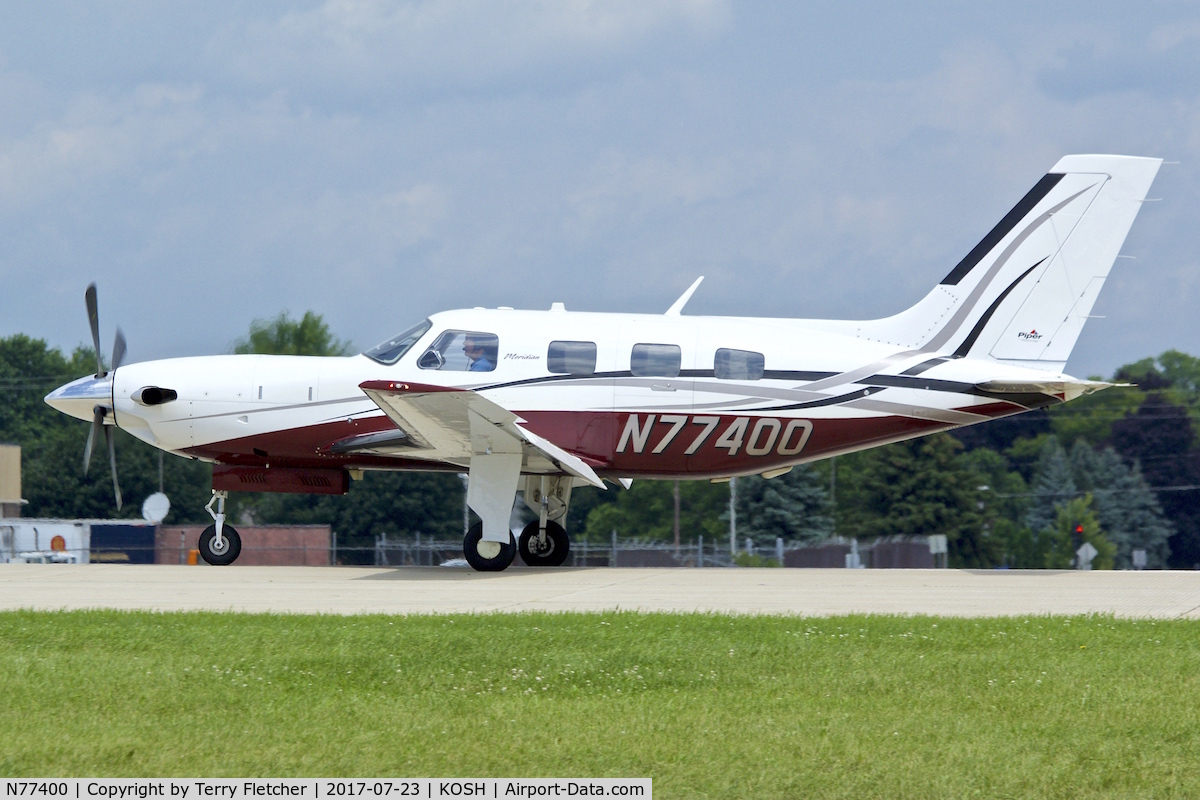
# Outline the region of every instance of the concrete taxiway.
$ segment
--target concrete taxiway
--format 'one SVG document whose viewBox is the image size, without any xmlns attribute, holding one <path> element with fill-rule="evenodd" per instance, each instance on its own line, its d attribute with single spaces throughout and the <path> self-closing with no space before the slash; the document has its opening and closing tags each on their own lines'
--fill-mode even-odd
<svg viewBox="0 0 1200 800">
<path fill-rule="evenodd" d="M 855 613 L 948 615 L 970 617 L 1034 614 L 1103 614 L 1139 618 L 1200 618 L 1200 572 L 1156 572 L 768 569 L 512 569 L 498 574 L 448 568 L 248 567 L 0 564 L 0 609 L 133 609 L 163 611 L 218 611 L 350 614 L 404 614 L 622 610 L 823 616 Z"/>
</svg>

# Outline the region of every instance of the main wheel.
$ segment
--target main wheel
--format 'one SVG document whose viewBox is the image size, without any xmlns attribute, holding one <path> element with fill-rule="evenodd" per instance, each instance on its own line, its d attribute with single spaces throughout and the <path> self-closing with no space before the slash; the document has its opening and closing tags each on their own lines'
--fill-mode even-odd
<svg viewBox="0 0 1200 800">
<path fill-rule="evenodd" d="M 546 536 L 544 542 L 539 541 L 539 521 L 533 521 L 525 527 L 520 537 L 518 546 L 520 555 L 527 565 L 541 567 L 560 567 L 566 560 L 569 554 L 569 539 L 563 527 L 554 521 L 546 522 Z"/>
<path fill-rule="evenodd" d="M 472 568 L 478 571 L 501 571 L 507 568 L 515 558 L 516 552 L 516 543 L 510 533 L 509 542 L 504 544 L 482 540 L 482 523 L 476 523 L 469 530 L 464 539 L 463 548 L 464 556 Z"/>
<path fill-rule="evenodd" d="M 231 564 L 238 558 L 241 548 L 240 534 L 231 525 L 223 524 L 221 546 L 215 546 L 216 525 L 214 524 L 205 529 L 199 539 L 198 547 L 201 558 L 209 564 L 221 566 Z"/>
</svg>

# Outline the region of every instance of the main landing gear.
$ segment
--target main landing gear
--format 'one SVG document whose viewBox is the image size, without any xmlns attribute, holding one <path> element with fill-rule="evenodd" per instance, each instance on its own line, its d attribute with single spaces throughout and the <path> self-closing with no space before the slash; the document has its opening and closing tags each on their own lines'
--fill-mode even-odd
<svg viewBox="0 0 1200 800">
<path fill-rule="evenodd" d="M 538 513 L 538 519 L 525 527 L 518 541 L 519 553 L 526 564 L 535 567 L 557 567 L 565 563 L 569 555 L 570 543 L 564 527 L 559 521 L 565 522 L 573 483 L 569 477 L 526 476 L 523 497 L 525 504 L 532 510 Z"/>
<path fill-rule="evenodd" d="M 573 478 L 567 477 L 525 476 L 523 498 L 527 506 L 538 513 L 538 520 L 528 524 L 516 541 L 509 532 L 507 542 L 497 541 L 498 535 L 485 540 L 483 522 L 473 525 L 464 538 L 464 556 L 469 564 L 478 571 L 501 571 L 511 565 L 518 552 L 525 564 L 535 567 L 556 567 L 566 563 L 570 550 L 569 538 L 560 520 L 564 522 L 568 508 Z M 511 510 L 511 488 L 505 493 L 502 486 L 496 492 L 485 495 L 482 488 L 473 493 L 468 485 L 469 504 L 483 517 L 479 507 L 487 503 L 494 518 L 506 518 Z"/>
<path fill-rule="evenodd" d="M 214 524 L 205 529 L 200 536 L 198 546 L 200 556 L 207 564 L 222 566 L 232 564 L 239 556 L 241 549 L 240 534 L 230 525 L 226 525 L 224 509 L 228 493 L 224 491 L 213 490 L 211 498 L 205 509 L 214 520 Z M 212 511 L 213 502 L 217 502 L 217 512 Z"/>
<path fill-rule="evenodd" d="M 570 547 L 568 537 L 562 526 L 552 521 L 546 521 L 543 526 L 539 520 L 529 523 L 522 532 L 518 542 L 518 547 L 521 557 L 528 566 L 560 567 L 567 559 Z"/>
</svg>

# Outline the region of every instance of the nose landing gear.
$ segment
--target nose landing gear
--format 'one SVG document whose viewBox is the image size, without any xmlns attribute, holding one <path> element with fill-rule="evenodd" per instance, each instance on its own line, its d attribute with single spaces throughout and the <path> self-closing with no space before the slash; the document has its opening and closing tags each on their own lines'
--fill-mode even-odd
<svg viewBox="0 0 1200 800">
<path fill-rule="evenodd" d="M 214 520 L 214 524 L 205 529 L 199 539 L 198 547 L 201 558 L 209 564 L 220 566 L 232 564 L 240 555 L 241 545 L 240 534 L 231 526 L 225 524 L 225 502 L 229 493 L 225 491 L 213 490 L 211 498 L 205 509 Z M 217 512 L 212 511 L 213 502 L 217 503 Z"/>
</svg>

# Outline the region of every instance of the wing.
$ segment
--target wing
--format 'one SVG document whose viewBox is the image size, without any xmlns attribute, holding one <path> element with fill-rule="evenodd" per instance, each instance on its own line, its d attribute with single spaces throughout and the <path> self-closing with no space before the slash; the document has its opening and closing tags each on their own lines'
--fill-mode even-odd
<svg viewBox="0 0 1200 800">
<path fill-rule="evenodd" d="M 387 381 L 369 381 L 359 385 L 365 394 L 399 427 L 400 431 L 367 434 L 336 443 L 330 452 L 369 452 L 452 463 L 468 467 L 473 456 L 494 453 L 522 453 L 522 469 L 537 472 L 556 470 L 581 479 L 594 486 L 605 488 L 603 482 L 585 461 L 524 427 L 524 419 L 474 391 L 419 384 Z"/>
</svg>

